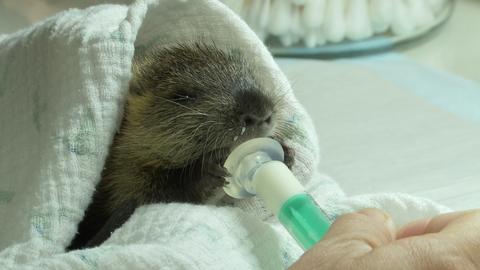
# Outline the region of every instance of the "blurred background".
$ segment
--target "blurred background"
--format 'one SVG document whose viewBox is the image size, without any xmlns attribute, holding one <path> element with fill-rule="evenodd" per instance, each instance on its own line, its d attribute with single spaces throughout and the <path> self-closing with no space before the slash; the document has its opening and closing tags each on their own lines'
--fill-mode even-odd
<svg viewBox="0 0 480 270">
<path fill-rule="evenodd" d="M 480 73 L 478 63 L 480 63 L 480 29 L 478 26 L 480 23 L 480 2 L 477 0 L 456 0 L 452 15 L 448 22 L 439 29 L 433 33 L 434 37 L 427 42 L 420 42 L 406 49 L 400 49 L 401 53 L 425 65 L 450 72 L 466 78 L 478 81 L 480 80 Z M 0 34 L 10 33 L 23 28 L 65 9 L 72 8 L 84 8 L 95 4 L 110 3 L 128 3 L 132 0 L 82 0 L 0 0 Z"/>
<path fill-rule="evenodd" d="M 439 1 L 429 0 L 425 2 L 454 3 L 444 19 L 433 27 L 396 46 L 392 42 L 385 45 L 380 38 L 392 39 L 398 31 L 400 37 L 410 34 L 390 27 L 383 33 L 347 37 L 337 42 L 320 42 L 318 37 L 309 45 L 297 36 L 271 43 L 267 31 L 281 31 L 272 26 L 296 24 L 283 22 L 290 16 L 271 17 L 279 12 L 277 7 L 254 4 L 262 2 L 273 4 L 275 0 L 268 1 L 224 1 L 245 19 L 274 52 L 291 56 L 275 58 L 291 81 L 298 97 L 311 115 L 318 132 L 322 156 L 320 170 L 338 181 L 344 190 L 350 194 L 377 192 L 404 192 L 429 198 L 456 209 L 480 208 L 480 0 Z M 47 17 L 69 8 L 83 8 L 96 4 L 113 2 L 106 1 L 16 0 L 0 0 L 0 35 L 9 34 L 38 22 Z M 288 2 L 286 6 L 303 14 L 307 9 L 304 5 L 308 0 L 276 0 Z M 405 18 L 412 12 L 405 10 L 399 16 Z M 323 17 L 327 19 L 329 9 L 324 7 Z M 330 28 L 334 35 L 338 29 L 334 23 Z M 379 2 L 364 0 L 364 4 Z M 260 16 L 264 22 L 264 29 L 259 20 Z M 126 0 L 114 3 L 130 3 Z M 400 0 L 380 0 L 385 1 L 404 1 Z"/>
</svg>

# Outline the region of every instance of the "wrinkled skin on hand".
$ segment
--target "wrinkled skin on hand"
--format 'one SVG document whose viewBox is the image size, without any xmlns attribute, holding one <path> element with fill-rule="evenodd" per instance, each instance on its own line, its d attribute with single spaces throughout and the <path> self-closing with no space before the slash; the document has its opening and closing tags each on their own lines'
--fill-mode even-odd
<svg viewBox="0 0 480 270">
<path fill-rule="evenodd" d="M 290 270 L 317 269 L 342 270 L 378 270 L 382 269 L 395 270 L 405 269 L 420 270 L 433 270 L 454 269 L 471 270 L 480 269 L 480 210 L 475 210 L 464 212 L 451 213 L 412 222 L 397 231 L 389 215 L 379 210 L 373 209 L 366 209 L 355 213 L 347 214 L 339 218 L 332 226 L 326 237 L 310 250 L 303 255 L 295 264 L 291 266 Z"/>
</svg>

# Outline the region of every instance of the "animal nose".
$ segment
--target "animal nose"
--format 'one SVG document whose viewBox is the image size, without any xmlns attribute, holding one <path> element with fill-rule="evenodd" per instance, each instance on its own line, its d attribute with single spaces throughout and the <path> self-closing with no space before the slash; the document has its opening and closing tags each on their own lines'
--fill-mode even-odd
<svg viewBox="0 0 480 270">
<path fill-rule="evenodd" d="M 273 125 L 274 118 L 273 117 L 274 110 L 273 109 L 273 102 L 269 97 L 262 93 L 258 90 L 246 90 L 238 92 L 236 97 L 237 105 L 237 111 L 240 122 L 242 126 L 255 131 L 256 132 L 264 132 L 270 129 Z"/>
<path fill-rule="evenodd" d="M 270 125 L 272 120 L 272 116 L 270 112 L 266 115 L 257 115 L 253 113 L 245 113 L 241 116 L 241 120 L 245 127 L 264 126 L 268 126 Z"/>
</svg>

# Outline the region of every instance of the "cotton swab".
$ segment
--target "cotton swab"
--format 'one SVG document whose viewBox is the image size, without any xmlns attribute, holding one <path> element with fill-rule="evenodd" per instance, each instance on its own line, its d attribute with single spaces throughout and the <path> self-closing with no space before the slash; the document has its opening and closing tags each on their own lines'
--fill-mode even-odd
<svg viewBox="0 0 480 270">
<path fill-rule="evenodd" d="M 386 0 L 370 0 L 369 10 L 370 14 L 369 13 L 370 18 L 371 26 L 374 33 L 381 33 L 387 31 L 390 26 L 392 19 L 393 9 L 393 5 L 392 1 Z"/>
<path fill-rule="evenodd" d="M 396 35 L 403 35 L 407 34 L 411 32 L 416 28 L 415 23 L 412 19 L 412 17 L 408 10 L 406 5 L 403 0 L 392 0 L 393 4 L 393 14 L 391 28 L 392 32 Z"/>
<path fill-rule="evenodd" d="M 370 22 L 367 0 L 351 0 L 347 10 L 345 18 L 346 22 L 346 36 L 351 40 L 359 40 L 364 39 L 370 37 L 373 33 Z"/>
<path fill-rule="evenodd" d="M 431 24 L 434 20 L 434 17 L 431 10 L 427 7 L 425 2 L 416 0 L 407 0 L 408 9 L 411 11 L 412 17 L 416 25 L 416 27 L 420 27 Z"/>
<path fill-rule="evenodd" d="M 268 32 L 274 35 L 280 35 L 288 33 L 289 28 L 291 13 L 291 9 L 290 5 L 292 5 L 287 1 L 280 1 L 272 1 L 271 7 L 271 11 L 268 22 L 267 27 Z"/>
<path fill-rule="evenodd" d="M 346 29 L 345 16 L 344 14 L 345 6 L 344 4 L 345 0 L 327 0 L 325 10 L 324 31 L 326 39 L 331 42 L 339 42 L 343 40 L 345 36 Z"/>
<path fill-rule="evenodd" d="M 302 17 L 303 24 L 304 24 L 306 28 L 311 29 L 322 27 L 321 26 L 324 20 L 324 16 L 325 4 L 326 0 L 306 0 L 303 10 Z"/>
</svg>

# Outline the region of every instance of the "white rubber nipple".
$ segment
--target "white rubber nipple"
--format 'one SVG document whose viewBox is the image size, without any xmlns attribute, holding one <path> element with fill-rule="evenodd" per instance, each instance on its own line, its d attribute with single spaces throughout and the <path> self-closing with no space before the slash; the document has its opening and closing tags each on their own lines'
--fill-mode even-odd
<svg viewBox="0 0 480 270">
<path fill-rule="evenodd" d="M 240 199 L 254 196 L 256 193 L 252 186 L 252 179 L 257 169 L 263 164 L 273 160 L 280 161 L 284 161 L 284 154 L 281 144 L 270 138 L 256 138 L 243 143 L 234 149 L 226 159 L 224 166 L 232 176 L 225 178 L 228 184 L 224 187 L 224 191 L 230 196 L 234 198 Z"/>
</svg>

